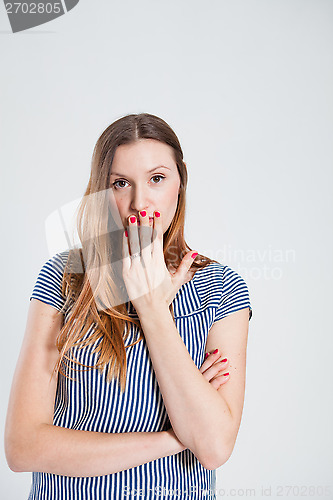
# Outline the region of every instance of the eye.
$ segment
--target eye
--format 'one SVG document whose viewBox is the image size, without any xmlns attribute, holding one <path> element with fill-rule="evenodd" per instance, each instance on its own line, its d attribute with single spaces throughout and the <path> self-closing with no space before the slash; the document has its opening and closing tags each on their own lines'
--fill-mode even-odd
<svg viewBox="0 0 333 500">
<path fill-rule="evenodd" d="M 128 181 L 122 180 L 118 180 L 114 182 L 113 185 L 116 189 L 120 189 L 123 187 L 118 187 L 117 184 L 120 183 L 125 183 Z"/>
<path fill-rule="evenodd" d="M 161 175 L 158 174 L 154 176 L 153 175 L 152 179 L 157 178 L 159 178 L 164 179 L 165 177 Z M 161 182 L 159 182 L 154 182 L 154 184 L 157 184 Z"/>
<path fill-rule="evenodd" d="M 119 187 L 119 183 L 127 183 L 127 181 L 120 179 L 121 180 L 117 180 L 112 184 L 115 188 L 116 189 L 122 189 L 126 186 L 123 185 L 122 186 L 120 185 Z M 152 177 L 152 179 L 164 179 L 166 178 L 162 175 L 158 174 Z M 156 182 L 154 180 L 153 184 L 157 184 L 161 182 L 160 180 Z"/>
</svg>

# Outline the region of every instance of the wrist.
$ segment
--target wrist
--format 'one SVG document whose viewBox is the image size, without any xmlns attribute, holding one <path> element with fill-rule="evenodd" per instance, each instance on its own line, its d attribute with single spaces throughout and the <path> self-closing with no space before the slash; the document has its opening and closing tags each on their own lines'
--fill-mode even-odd
<svg viewBox="0 0 333 500">
<path fill-rule="evenodd" d="M 169 307 L 167 303 L 162 301 L 160 302 L 155 302 L 148 305 L 142 306 L 137 310 L 137 313 L 141 322 L 146 320 L 147 319 L 151 320 L 151 319 L 164 317 L 170 315 L 171 317 L 171 313 Z"/>
<path fill-rule="evenodd" d="M 168 444 L 169 449 L 171 454 L 176 454 L 186 449 L 186 448 L 177 437 L 174 432 L 172 428 L 166 431 L 162 431 L 165 433 Z"/>
</svg>

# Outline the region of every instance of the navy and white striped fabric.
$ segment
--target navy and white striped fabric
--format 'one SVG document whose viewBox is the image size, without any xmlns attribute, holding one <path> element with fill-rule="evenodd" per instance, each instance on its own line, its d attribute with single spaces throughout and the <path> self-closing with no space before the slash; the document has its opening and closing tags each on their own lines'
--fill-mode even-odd
<svg viewBox="0 0 333 500">
<path fill-rule="evenodd" d="M 113 433 L 136 432 L 154 432 L 168 430 L 170 424 L 146 344 L 144 339 L 127 349 L 127 373 L 125 394 L 121 393 L 116 379 L 108 383 L 105 369 L 102 375 L 97 369 L 80 371 L 81 367 L 72 362 L 70 367 L 75 368 L 69 374 L 73 381 L 59 374 L 54 410 L 54 425 L 73 429 Z M 94 477 L 73 477 L 37 472 L 32 472 L 32 483 L 29 500 L 41 499 L 64 500 L 101 500 L 136 499 L 155 500 L 160 498 L 197 499 L 216 499 L 216 472 L 204 468 L 191 451 L 187 449 L 182 452 L 113 474 Z M 181 287 L 174 299 L 173 304 L 176 327 L 196 366 L 200 368 L 204 360 L 207 335 L 213 323 L 238 310 L 249 307 L 251 319 L 252 312 L 247 285 L 241 276 L 229 267 L 218 263 L 211 263 L 205 268 L 198 270 L 192 279 Z M 60 310 L 65 301 L 61 293 L 61 281 L 69 250 L 55 255 L 45 263 L 39 274 L 30 299 L 35 298 Z M 93 352 L 99 341 L 83 349 L 73 348 L 70 354 L 83 364 L 94 365 L 98 359 L 97 354 Z M 124 342 L 126 346 L 138 339 L 139 335 L 137 327 L 131 324 L 129 335 Z M 132 306 L 128 313 L 134 316 L 135 312 Z M 67 322 L 69 310 L 64 315 Z M 92 332 L 87 331 L 85 338 Z"/>
</svg>

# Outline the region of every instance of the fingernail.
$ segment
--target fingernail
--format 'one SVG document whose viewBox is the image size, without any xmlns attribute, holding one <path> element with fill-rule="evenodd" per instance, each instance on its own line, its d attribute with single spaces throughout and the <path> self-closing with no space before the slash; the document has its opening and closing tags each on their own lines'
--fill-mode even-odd
<svg viewBox="0 0 333 500">
<path fill-rule="evenodd" d="M 128 233 L 126 229 L 125 232 L 125 236 L 128 237 Z"/>
<path fill-rule="evenodd" d="M 225 358 L 220 362 L 226 362 L 227 360 L 227 358 Z"/>
<path fill-rule="evenodd" d="M 196 252 L 192 254 L 191 257 L 194 258 L 198 255 L 198 252 Z"/>
<path fill-rule="evenodd" d="M 218 352 L 218 349 L 214 350 L 212 354 L 214 354 Z"/>
<path fill-rule="evenodd" d="M 206 353 L 205 356 L 205 360 L 209 355 L 209 353 Z"/>
<path fill-rule="evenodd" d="M 223 374 L 223 376 L 228 376 L 229 375 L 229 371 L 228 373 Z"/>
<path fill-rule="evenodd" d="M 155 215 L 156 217 L 160 217 L 160 212 L 159 211 L 155 211 Z"/>
<path fill-rule="evenodd" d="M 144 217 L 146 216 L 146 211 L 141 211 L 140 214 L 143 218 Z"/>
<path fill-rule="evenodd" d="M 136 221 L 136 217 L 135 216 L 131 216 L 133 217 L 130 217 L 130 222 L 133 223 Z"/>
</svg>

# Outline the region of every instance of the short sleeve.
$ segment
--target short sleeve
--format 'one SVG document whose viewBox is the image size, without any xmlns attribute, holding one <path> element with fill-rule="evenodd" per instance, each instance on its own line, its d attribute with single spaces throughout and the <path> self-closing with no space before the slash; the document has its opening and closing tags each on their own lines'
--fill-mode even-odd
<svg viewBox="0 0 333 500">
<path fill-rule="evenodd" d="M 65 304 L 65 298 L 62 294 L 62 280 L 64 269 L 64 264 L 62 256 L 60 254 L 56 254 L 46 262 L 40 271 L 29 300 L 33 298 L 37 299 L 56 308 L 59 312 Z"/>
<path fill-rule="evenodd" d="M 249 306 L 249 320 L 252 318 L 252 307 L 250 301 L 249 293 L 247 285 L 243 278 L 235 271 L 228 266 L 224 266 L 222 281 L 222 292 L 215 314 L 214 322 L 222 319 L 231 313 L 240 310 Z"/>
</svg>

